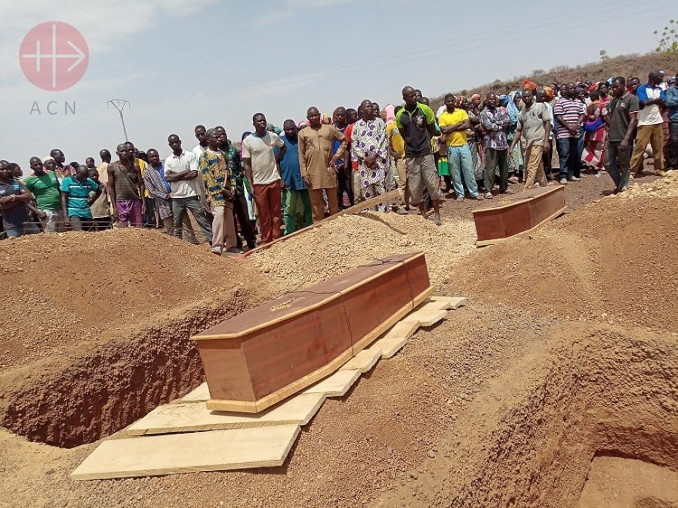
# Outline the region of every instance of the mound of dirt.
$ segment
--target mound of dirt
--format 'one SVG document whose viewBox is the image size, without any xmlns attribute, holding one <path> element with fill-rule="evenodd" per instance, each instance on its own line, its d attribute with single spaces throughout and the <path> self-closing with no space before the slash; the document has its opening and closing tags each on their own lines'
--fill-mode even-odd
<svg viewBox="0 0 678 508">
<path fill-rule="evenodd" d="M 474 250 L 473 244 L 476 238 L 474 224 L 470 219 L 444 218 L 443 225 L 439 227 L 431 221 L 415 215 L 402 216 L 394 213 L 380 214 L 370 212 L 357 215 L 341 216 L 292 239 L 278 243 L 251 256 L 258 269 L 268 275 L 272 282 L 288 291 L 323 281 L 371 261 L 391 255 L 416 251 L 425 252 L 432 285 L 439 285 L 444 278 L 447 267 L 456 260 Z"/>
<path fill-rule="evenodd" d="M 678 285 L 678 231 L 675 226 L 678 221 L 678 173 L 632 189 L 618 196 L 611 196 L 582 208 L 576 213 L 549 224 L 529 234 L 509 239 L 467 258 L 452 268 L 447 283 L 447 292 L 473 295 L 490 302 L 502 302 L 518 307 L 580 320 L 587 318 L 677 330 L 675 318 L 678 313 L 675 290 Z"/>
<path fill-rule="evenodd" d="M 71 233 L 30 236 L 0 243 L 0 272 L 3 280 L 12 290 L 9 297 L 0 301 L 0 313 L 6 317 L 0 332 L 0 425 L 32 440 L 67 447 L 74 446 L 110 435 L 156 406 L 188 391 L 202 381 L 203 372 L 198 349 L 190 336 L 259 303 L 266 290 L 266 282 L 255 273 L 244 275 L 246 268 L 236 261 L 216 257 L 205 247 L 197 247 L 154 231 L 126 229 L 97 233 Z"/>
<path fill-rule="evenodd" d="M 61 353 L 71 345 L 96 342 L 132 332 L 131 328 L 147 326 L 164 319 L 186 306 L 206 298 L 215 298 L 226 289 L 237 287 L 253 291 L 265 284 L 253 274 L 246 280 L 257 282 L 244 288 L 241 265 L 212 255 L 205 246 L 198 247 L 153 231 L 129 228 L 101 232 L 96 234 L 72 232 L 62 234 L 38 235 L 0 242 L 0 270 L 4 284 L 11 289 L 0 302 L 0 314 L 6 317 L 0 330 L 0 367 L 4 368 L 28 363 L 43 357 Z"/>
<path fill-rule="evenodd" d="M 346 506 L 575 506 L 593 461 L 600 456 L 632 457 L 674 472 L 678 469 L 677 349 L 671 321 L 674 315 L 676 237 L 673 231 L 678 207 L 671 177 L 589 205 L 528 235 L 477 251 L 469 202 L 445 204 L 442 228 L 415 216 L 367 214 L 337 218 L 316 229 L 241 260 L 224 260 L 196 247 L 145 231 L 131 230 L 92 235 L 41 236 L 0 244 L 1 273 L 11 277 L 21 303 L 3 301 L 0 310 L 10 314 L 33 313 L 13 328 L 30 360 L 21 359 L 21 350 L 4 358 L 15 366 L 0 373 L 0 425 L 0 446 L 5 450 L 0 467 L 0 506 Z M 282 292 L 321 281 L 378 257 L 417 250 L 426 251 L 431 278 L 439 294 L 471 296 L 467 306 L 450 313 L 445 321 L 432 329 L 418 331 L 399 354 L 363 376 L 345 398 L 328 401 L 301 434 L 283 468 L 74 483 L 68 475 L 96 446 L 96 442 L 201 381 L 200 359 L 189 335 Z M 566 188 L 566 201 L 577 206 L 598 196 L 610 181 L 590 178 Z M 58 328 L 59 319 L 42 316 L 63 303 L 71 306 L 64 312 L 77 336 Z M 35 352 L 30 349 L 39 326 L 60 332 Z M 89 310 L 96 297 L 114 311 L 107 314 Z M 6 331 L 5 343 L 16 338 Z"/>
</svg>

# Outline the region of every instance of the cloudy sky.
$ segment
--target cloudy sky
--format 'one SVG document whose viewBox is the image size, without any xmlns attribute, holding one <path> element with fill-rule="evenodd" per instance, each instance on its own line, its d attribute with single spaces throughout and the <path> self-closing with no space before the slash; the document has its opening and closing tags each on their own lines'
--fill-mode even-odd
<svg viewBox="0 0 678 508">
<path fill-rule="evenodd" d="M 383 104 L 400 102 L 400 88 L 410 83 L 432 96 L 559 65 L 573 65 L 598 60 L 601 48 L 611 56 L 651 51 L 657 44 L 653 32 L 678 15 L 675 0 L 616 0 L 512 3 L 491 0 L 476 2 L 408 0 L 288 0 L 247 2 L 231 0 L 98 0 L 35 0 L 0 3 L 0 18 L 6 21 L 0 36 L 1 95 L 0 158 L 18 162 L 26 169 L 31 155 L 46 156 L 53 147 L 61 147 L 69 161 L 96 155 L 103 146 L 112 150 L 124 139 L 118 112 L 105 104 L 109 99 L 122 98 L 131 102 L 124 114 L 129 137 L 140 149 L 159 148 L 161 155 L 168 155 L 167 134 L 178 133 L 187 148 L 194 146 L 193 125 L 224 125 L 233 139 L 251 128 L 251 115 L 260 111 L 278 126 L 287 118 L 302 119 L 311 104 L 328 113 L 337 105 L 354 107 L 365 97 Z M 43 91 L 29 82 L 21 71 L 19 45 L 31 28 L 46 21 L 61 21 L 76 27 L 87 41 L 90 57 L 86 73 L 77 84 L 61 92 Z M 64 102 L 75 106 L 75 115 L 64 109 Z"/>
</svg>

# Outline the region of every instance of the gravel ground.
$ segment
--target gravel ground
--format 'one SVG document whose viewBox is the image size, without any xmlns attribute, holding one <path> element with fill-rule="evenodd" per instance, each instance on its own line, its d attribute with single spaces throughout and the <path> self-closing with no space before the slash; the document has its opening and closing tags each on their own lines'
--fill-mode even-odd
<svg viewBox="0 0 678 508">
<path fill-rule="evenodd" d="M 0 244 L 3 277 L 10 276 L 20 298 L 2 300 L 0 312 L 18 317 L 1 339 L 11 345 L 0 359 L 9 373 L 34 366 L 45 357 L 60 357 L 66 366 L 69 356 L 88 349 L 92 340 L 105 342 L 108 329 L 118 338 L 148 322 L 165 322 L 179 305 L 233 298 L 233 287 L 240 286 L 241 309 L 254 306 L 264 297 L 318 282 L 375 258 L 423 249 L 437 294 L 469 297 L 469 306 L 450 313 L 441 325 L 418 332 L 397 357 L 381 363 L 342 399 L 328 401 L 302 433 L 283 468 L 237 472 L 192 474 L 113 481 L 72 482 L 67 475 L 95 448 L 96 442 L 67 450 L 31 442 L 1 430 L 0 506 L 142 506 L 405 506 L 556 506 L 573 493 L 554 492 L 551 498 L 534 468 L 582 476 L 570 488 L 581 490 L 586 472 L 585 461 L 568 470 L 569 456 L 553 465 L 533 445 L 538 438 L 549 453 L 564 434 L 549 434 L 535 412 L 512 406 L 519 394 L 547 379 L 546 366 L 566 362 L 571 340 L 584 353 L 594 351 L 600 336 L 585 331 L 602 326 L 620 327 L 615 336 L 627 351 L 632 336 L 660 342 L 648 359 L 662 352 L 675 360 L 676 347 L 661 334 L 674 333 L 678 205 L 675 178 L 635 180 L 649 186 L 617 196 L 601 198 L 611 185 L 608 175 L 589 176 L 565 189 L 570 214 L 525 237 L 477 250 L 470 210 L 488 203 L 446 201 L 440 229 L 418 216 L 368 213 L 341 218 L 242 260 L 219 259 L 198 248 L 149 232 L 115 232 L 107 236 L 69 234 L 62 236 L 30 238 Z M 505 450 L 492 443 L 509 431 L 528 433 Z M 541 490 L 528 499 L 520 497 L 530 483 L 520 473 L 527 470 Z M 674 422 L 678 409 L 662 399 L 665 413 L 655 412 L 664 422 Z M 91 301 L 113 306 L 113 312 L 88 310 Z M 523 414 L 522 424 L 496 418 L 515 413 Z M 491 464 L 516 459 L 497 475 Z M 653 366 L 653 370 L 671 375 L 674 364 Z M 492 478 L 503 480 L 501 489 L 485 491 Z M 49 315 L 53 308 L 66 308 L 63 320 Z M 41 346 L 34 351 L 26 346 L 39 334 Z M 564 421 L 562 413 L 552 412 L 548 421 Z M 668 396 L 675 392 L 675 383 L 661 389 Z M 577 391 L 562 389 L 561 397 Z"/>
</svg>

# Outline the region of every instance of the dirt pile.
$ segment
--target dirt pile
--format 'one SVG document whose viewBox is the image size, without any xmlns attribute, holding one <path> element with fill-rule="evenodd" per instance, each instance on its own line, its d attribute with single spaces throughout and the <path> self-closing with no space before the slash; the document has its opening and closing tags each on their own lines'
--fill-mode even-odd
<svg viewBox="0 0 678 508">
<path fill-rule="evenodd" d="M 214 298 L 225 290 L 242 286 L 240 265 L 212 256 L 206 247 L 197 247 L 153 231 L 130 229 L 105 231 L 95 234 L 71 232 L 65 234 L 41 235 L 0 242 L 0 271 L 4 283 L 13 290 L 0 301 L 0 314 L 12 317 L 6 320 L 0 330 L 0 367 L 14 366 L 52 355 L 54 347 L 60 351 L 72 344 L 97 342 L 118 335 L 126 328 L 143 326 L 167 317 L 181 308 L 206 298 Z"/>
<path fill-rule="evenodd" d="M 257 268 L 283 289 L 291 290 L 317 283 L 374 260 L 395 254 L 419 251 L 425 252 L 432 285 L 438 285 L 444 279 L 447 267 L 456 260 L 474 250 L 473 244 L 476 238 L 474 225 L 471 219 L 447 218 L 439 228 L 431 221 L 415 215 L 402 216 L 394 213 L 384 214 L 365 213 L 358 215 L 350 215 L 339 217 L 290 240 L 274 244 L 271 248 L 250 256 Z"/>
<path fill-rule="evenodd" d="M 454 507 L 507 506 L 563 507 L 576 505 L 595 457 L 626 457 L 661 466 L 670 478 L 678 469 L 678 348 L 670 333 L 658 334 L 642 329 L 632 329 L 593 323 L 554 323 L 547 327 L 536 315 L 526 313 L 540 328 L 541 339 L 533 342 L 501 374 L 486 382 L 438 444 L 439 451 L 416 481 L 384 495 L 376 506 L 450 506 Z M 646 495 L 652 494 L 652 486 L 648 485 Z"/>
<path fill-rule="evenodd" d="M 587 206 L 570 215 L 530 233 L 482 250 L 453 267 L 447 280 L 447 291 L 480 297 L 488 301 L 500 302 L 574 319 L 592 318 L 612 323 L 625 323 L 676 330 L 675 317 L 678 313 L 678 304 L 675 299 L 675 289 L 678 285 L 678 231 L 675 226 L 678 221 L 678 174 L 645 185 L 635 186 L 624 195 L 608 197 Z"/>
<path fill-rule="evenodd" d="M 74 483 L 67 475 L 97 446 L 93 443 L 67 450 L 32 442 L 0 429 L 2 506 L 249 506 L 530 506 L 549 507 L 576 506 L 592 463 L 602 457 L 635 458 L 672 472 L 678 471 L 678 346 L 672 322 L 675 312 L 676 201 L 669 178 L 620 196 L 603 199 L 530 234 L 493 247 L 475 250 L 469 202 L 445 204 L 441 229 L 415 216 L 365 214 L 341 218 L 240 261 L 221 260 L 198 248 L 161 237 L 155 244 L 147 232 L 123 232 L 133 239 L 117 251 L 113 241 L 101 250 L 91 247 L 96 260 L 112 250 L 144 267 L 134 280 L 124 278 L 122 267 L 110 286 L 134 303 L 134 321 L 119 301 L 117 318 L 100 327 L 95 316 L 83 317 L 82 331 L 93 337 L 68 345 L 56 344 L 24 364 L 18 353 L 13 367 L 0 375 L 0 413 L 5 428 L 50 443 L 67 446 L 99 439 L 198 383 L 201 373 L 199 357 L 187 339 L 190 334 L 283 291 L 317 282 L 370 260 L 394 253 L 424 249 L 438 294 L 470 296 L 468 306 L 450 313 L 442 325 L 419 331 L 398 355 L 364 376 L 344 399 L 328 401 L 301 435 L 283 468 Z M 610 184 L 601 177 L 566 186 L 566 200 L 577 205 L 595 198 Z M 142 322 L 136 312 L 149 302 L 147 287 L 157 281 L 157 299 L 178 308 L 154 322 Z M 170 270 L 196 270 L 176 288 L 157 266 L 171 262 Z M 31 239 L 0 246 L 26 258 Z M 21 332 L 26 342 L 40 323 L 26 319 Z M 70 299 L 85 304 L 95 291 L 78 280 L 83 296 Z M 29 285 L 28 277 L 12 272 L 18 287 Z M 83 247 L 64 245 L 72 258 Z M 51 271 L 37 269 L 46 282 L 54 277 Z M 172 253 L 172 262 L 156 254 L 156 250 Z M 24 308 L 18 305 L 2 310 L 15 313 Z M 650 487 L 643 494 L 648 500 L 655 494 Z M 98 267 L 86 266 L 87 273 L 98 273 Z"/>
<path fill-rule="evenodd" d="M 64 446 L 71 446 L 97 439 L 119 429 L 152 407 L 196 386 L 202 379 L 202 368 L 197 348 L 189 339 L 190 335 L 257 303 L 267 285 L 254 274 L 242 277 L 243 267 L 239 263 L 214 256 L 204 247 L 197 247 L 153 231 L 127 229 L 97 233 L 73 233 L 27 237 L 0 243 L 0 270 L 4 282 L 13 289 L 10 297 L 0 301 L 0 314 L 12 317 L 5 320 L 0 331 L 0 362 L 4 368 L 0 380 L 0 422 L 6 427 L 31 439 Z"/>
</svg>

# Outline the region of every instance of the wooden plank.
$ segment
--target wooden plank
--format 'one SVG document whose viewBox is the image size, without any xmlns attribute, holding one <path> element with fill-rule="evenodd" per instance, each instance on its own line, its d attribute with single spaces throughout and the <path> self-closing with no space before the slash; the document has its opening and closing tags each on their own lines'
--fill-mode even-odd
<svg viewBox="0 0 678 508">
<path fill-rule="evenodd" d="M 381 357 L 382 353 L 381 349 L 373 346 L 373 347 L 361 351 L 347 363 L 342 366 L 340 370 L 357 370 L 363 373 L 367 372 L 373 368 Z"/>
<path fill-rule="evenodd" d="M 406 317 L 403 321 L 407 321 L 416 322 L 421 326 L 429 327 L 444 319 L 448 312 L 444 310 L 429 311 L 419 310 L 412 313 Z"/>
<path fill-rule="evenodd" d="M 421 304 L 415 311 L 426 311 L 447 310 L 450 308 L 450 303 L 446 301 L 428 301 Z"/>
<path fill-rule="evenodd" d="M 265 467 L 278 467 L 283 464 L 300 431 L 299 425 L 281 425 L 277 426 L 151 436 L 110 440 L 105 441 L 71 473 L 72 480 L 104 479 L 152 476 L 203 471 L 213 471 Z"/>
<path fill-rule="evenodd" d="M 419 327 L 418 320 L 413 320 L 407 321 L 406 318 L 410 316 L 406 316 L 404 320 L 402 320 L 398 323 L 385 334 L 384 338 L 403 338 L 407 339 L 413 335 Z"/>
<path fill-rule="evenodd" d="M 122 435 L 128 436 L 220 430 L 290 424 L 307 425 L 323 404 L 325 397 L 323 393 L 299 394 L 298 395 L 264 412 L 254 415 L 250 414 L 219 412 L 210 411 L 204 404 L 197 404 L 193 402 L 177 403 L 160 406 L 143 418 L 126 428 Z"/>
<path fill-rule="evenodd" d="M 206 382 L 204 382 L 195 389 L 190 392 L 183 397 L 179 399 L 179 402 L 205 402 L 211 398 L 208 386 Z"/>
<path fill-rule="evenodd" d="M 357 381 L 361 374 L 360 370 L 339 370 L 330 376 L 309 388 L 303 392 L 308 394 L 315 393 L 319 393 L 323 394 L 327 397 L 342 397 L 346 394 L 353 384 Z"/>
<path fill-rule="evenodd" d="M 382 352 L 382 359 L 387 359 L 392 357 L 408 342 L 409 338 L 399 337 L 401 338 L 396 337 L 390 338 L 384 337 L 376 342 L 373 347 L 381 348 Z"/>
<path fill-rule="evenodd" d="M 467 297 L 459 297 L 437 296 L 432 296 L 431 299 L 432 302 L 447 302 L 449 305 L 448 309 L 455 309 L 460 307 L 466 305 L 467 301 Z"/>
</svg>

